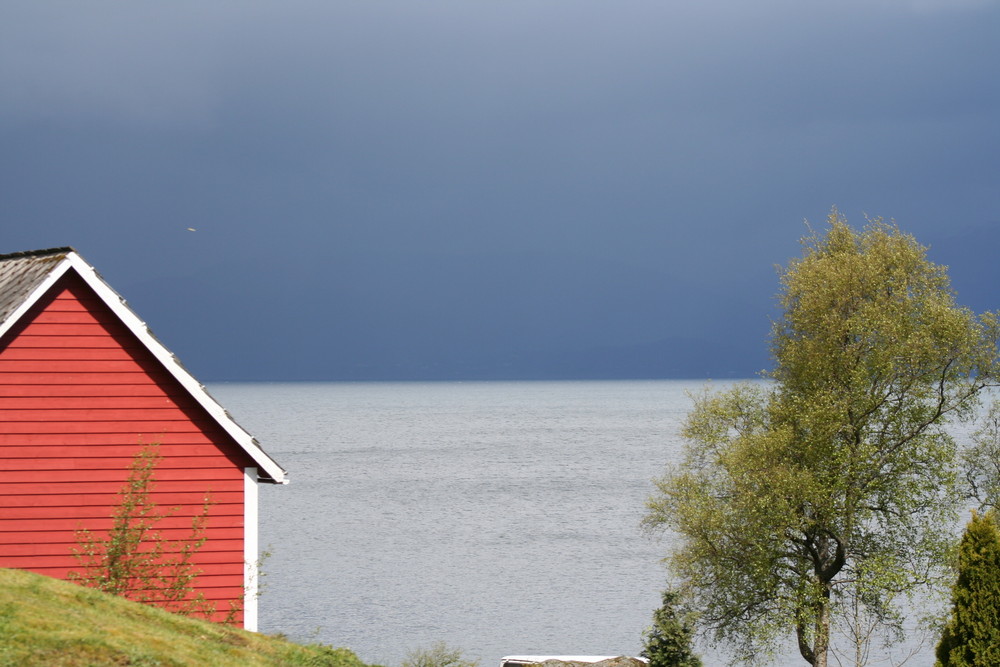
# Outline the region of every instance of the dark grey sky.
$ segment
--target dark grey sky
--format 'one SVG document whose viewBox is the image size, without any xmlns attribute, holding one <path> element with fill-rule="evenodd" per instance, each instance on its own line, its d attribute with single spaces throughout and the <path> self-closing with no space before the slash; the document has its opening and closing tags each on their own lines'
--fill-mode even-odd
<svg viewBox="0 0 1000 667">
<path fill-rule="evenodd" d="M 603 0 L 212 2 L 9 2 L 0 5 L 0 214 L 4 252 L 73 244 L 120 292 L 201 380 L 749 376 L 767 364 L 766 339 L 777 281 L 774 266 L 797 254 L 806 219 L 819 228 L 833 205 L 859 225 L 866 215 L 894 218 L 950 267 L 961 301 L 980 310 L 998 307 L 996 251 L 1000 236 L 1000 2 L 993 0 L 702 1 L 698 2 Z"/>
</svg>

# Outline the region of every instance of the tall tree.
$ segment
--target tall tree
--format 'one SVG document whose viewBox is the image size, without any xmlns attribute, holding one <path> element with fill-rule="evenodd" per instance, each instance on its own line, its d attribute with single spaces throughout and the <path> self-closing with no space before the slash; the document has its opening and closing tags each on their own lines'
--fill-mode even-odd
<svg viewBox="0 0 1000 667">
<path fill-rule="evenodd" d="M 792 634 L 806 663 L 826 667 L 831 646 L 831 628 L 845 610 L 861 608 L 887 630 L 899 629 L 898 597 L 934 580 L 941 572 L 955 506 L 955 445 L 942 426 L 951 419 L 970 417 L 977 395 L 996 373 L 998 327 L 995 315 L 978 316 L 956 305 L 944 268 L 927 260 L 925 249 L 894 225 L 875 220 L 857 232 L 834 210 L 825 235 L 813 234 L 803 240 L 803 253 L 782 274 L 780 302 L 784 312 L 772 329 L 772 382 L 750 383 L 697 397 L 684 429 L 687 446 L 684 460 L 659 479 L 645 519 L 648 528 L 672 528 L 680 538 L 668 562 L 691 595 L 701 621 L 715 638 L 737 648 L 737 657 L 747 661 L 771 650 L 780 638 Z"/>
<path fill-rule="evenodd" d="M 959 549 L 958 578 L 953 588 L 953 610 L 936 651 L 939 667 L 993 667 L 1000 664 L 1000 535 L 994 511 L 982 515 L 974 514 L 965 532 Z"/>
</svg>

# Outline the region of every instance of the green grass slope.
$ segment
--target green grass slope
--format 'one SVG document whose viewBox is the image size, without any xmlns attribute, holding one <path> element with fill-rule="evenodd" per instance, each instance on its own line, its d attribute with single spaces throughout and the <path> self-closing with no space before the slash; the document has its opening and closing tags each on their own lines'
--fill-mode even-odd
<svg viewBox="0 0 1000 667">
<path fill-rule="evenodd" d="M 215 667 L 291 666 L 366 667 L 352 651 L 317 645 L 302 646 L 276 638 L 173 614 L 70 583 L 18 570 L 0 569 L 0 667 L 50 666 L 55 667 L 123 666 L 152 667 L 210 666 Z"/>
</svg>

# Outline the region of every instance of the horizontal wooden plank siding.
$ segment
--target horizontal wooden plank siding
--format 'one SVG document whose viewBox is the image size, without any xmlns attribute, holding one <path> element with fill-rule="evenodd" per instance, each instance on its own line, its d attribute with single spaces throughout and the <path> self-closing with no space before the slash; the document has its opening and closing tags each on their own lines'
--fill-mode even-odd
<svg viewBox="0 0 1000 667">
<path fill-rule="evenodd" d="M 216 604 L 218 621 L 229 611 L 229 601 L 243 599 L 244 468 L 254 463 L 76 274 L 69 273 L 0 341 L 0 530 L 0 567 L 16 567 L 62 578 L 81 568 L 72 551 L 79 546 L 78 531 L 86 529 L 99 538 L 106 534 L 132 459 L 144 445 L 155 444 L 162 458 L 155 472 L 151 497 L 166 517 L 155 528 L 167 541 L 190 538 L 193 518 L 201 512 L 207 496 L 210 504 L 205 534 L 207 541 L 194 560 L 202 572 L 196 583 L 197 591 Z"/>
<path fill-rule="evenodd" d="M 119 361 L 132 359 L 131 351 L 116 347 L 100 348 L 89 348 L 73 349 L 49 347 L 42 347 L 36 348 L 22 347 L 20 348 L 10 348 L 7 353 L 7 358 L 13 361 L 62 360 L 78 360 L 89 361 L 98 360 Z"/>
<path fill-rule="evenodd" d="M 32 396 L 48 398 L 78 397 L 94 397 L 107 396 L 115 398 L 122 398 L 124 393 L 121 386 L 113 385 L 46 385 L 42 386 L 30 385 L 23 386 L 0 384 L 0 396 L 9 397 L 28 397 Z M 127 396 L 164 396 L 168 395 L 163 389 L 155 385 L 133 385 L 128 388 Z"/>
<path fill-rule="evenodd" d="M 38 546 L 30 544 L 15 544 L 5 548 L 11 555 L 32 558 L 43 556 L 49 556 L 58 560 L 68 570 L 80 570 L 80 566 L 77 560 L 67 561 L 65 555 L 66 551 L 72 553 L 79 544 L 74 535 L 72 541 L 47 543 Z M 207 554 L 216 553 L 220 561 L 225 563 L 232 570 L 231 555 L 234 550 L 242 546 L 242 539 L 234 539 L 229 540 L 221 539 L 214 540 L 212 544 L 207 544 L 199 553 L 199 559 Z M 23 568 L 24 569 L 36 570 L 34 566 Z"/>
<path fill-rule="evenodd" d="M 5 472 L 21 470 L 49 470 L 54 471 L 67 470 L 80 471 L 103 470 L 117 470 L 130 465 L 132 457 L 118 456 L 102 451 L 103 456 L 88 456 L 89 452 L 79 447 L 68 448 L 54 447 L 21 447 L 6 459 Z M 221 460 L 217 457 L 188 455 L 187 451 L 172 457 L 166 453 L 164 447 L 160 446 L 159 450 L 163 458 L 157 466 L 161 473 L 158 478 L 162 480 L 169 479 L 165 472 L 172 469 L 189 470 L 196 469 L 204 471 L 214 468 L 226 468 L 229 462 Z M 134 453 L 134 446 L 126 448 Z"/>
<path fill-rule="evenodd" d="M 65 537 L 63 529 L 66 520 L 50 520 L 44 529 L 39 529 L 26 530 L 23 525 L 18 533 L 6 532 L 0 532 L 0 544 L 22 544 L 26 542 L 35 545 L 63 543 Z M 173 523 L 176 527 L 161 528 L 157 526 L 154 531 L 161 535 L 163 539 L 169 542 L 183 541 L 191 535 L 190 517 L 178 517 Z M 237 527 L 216 527 L 207 529 L 206 533 L 209 538 L 225 540 L 237 540 L 242 538 L 242 520 Z M 6 528 L 16 524 L 25 524 L 29 526 L 44 522 L 36 521 L 8 522 Z M 76 524 L 76 528 L 85 528 L 89 522 L 80 520 Z M 95 526 L 95 533 L 104 531 Z M 105 528 L 109 527 L 109 523 L 104 523 Z"/>
<path fill-rule="evenodd" d="M 74 481 L 62 482 L 50 480 L 51 471 L 40 471 L 38 475 L 34 475 L 36 481 L 6 482 L 0 484 L 0 496 L 20 496 L 27 497 L 32 495 L 47 496 L 56 496 L 60 495 L 73 496 L 104 493 L 109 490 L 114 491 L 121 488 L 125 481 L 125 475 L 114 475 L 115 479 L 103 481 Z M 189 494 L 201 498 L 211 491 L 202 480 L 163 481 L 158 473 L 153 496 L 158 497 L 176 496 L 180 494 Z M 28 476 L 22 472 L 19 476 L 23 479 Z M 195 474 L 197 470 L 190 473 Z"/>
<path fill-rule="evenodd" d="M 6 507 L 1 521 L 26 519 L 37 520 L 56 518 L 67 518 L 83 520 L 98 518 L 109 520 L 104 505 L 78 505 L 68 506 L 62 505 L 54 506 L 32 505 L 30 506 Z M 243 507 L 241 499 L 234 494 L 229 494 L 230 502 L 220 502 L 218 494 L 212 494 L 212 515 L 213 525 L 235 525 L 226 522 L 230 516 L 243 517 Z M 171 509 L 179 507 L 194 507 L 196 512 L 201 506 L 196 504 L 177 504 L 163 506 Z"/>
<path fill-rule="evenodd" d="M 138 445 L 147 442 L 146 436 L 142 434 L 142 440 L 137 443 L 137 434 L 119 431 L 77 430 L 71 433 L 65 429 L 60 433 L 8 433 L 0 434 L 0 445 L 14 449 L 18 447 L 45 448 L 49 449 L 39 452 L 39 456 L 48 456 L 57 452 L 60 448 L 69 450 L 88 445 L 95 440 L 95 434 L 101 434 L 107 448 L 99 453 L 113 456 L 123 447 L 131 448 L 133 454 Z M 213 438 L 201 431 L 180 432 L 176 432 L 158 434 L 155 442 L 160 445 L 161 451 L 181 447 L 214 446 Z"/>
<path fill-rule="evenodd" d="M 48 433 L 69 434 L 83 433 L 92 434 L 135 433 L 137 441 L 142 444 L 160 443 L 159 437 L 171 433 L 197 433 L 213 426 L 210 421 L 156 420 L 151 419 L 142 421 L 128 420 L 102 421 L 54 422 L 47 426 Z M 32 433 L 37 431 L 39 422 L 6 422 L 5 432 L 11 434 Z"/>
<path fill-rule="evenodd" d="M 114 506 L 118 500 L 117 489 L 110 489 L 105 493 L 70 494 L 56 495 L 8 495 L 3 497 L 2 508 L 29 507 L 61 507 L 70 505 L 91 506 L 95 505 L 109 507 Z M 169 494 L 158 493 L 155 498 L 160 505 L 169 506 L 182 506 L 201 507 L 201 495 L 187 492 Z M 211 497 L 217 502 L 229 501 L 233 498 L 237 498 L 237 502 L 243 503 L 242 492 L 229 494 L 215 492 Z"/>
<path fill-rule="evenodd" d="M 64 579 L 73 568 L 66 568 L 62 553 L 50 556 L 32 554 L 26 556 L 8 555 L 9 567 L 20 569 L 28 569 Z M 229 572 L 231 556 L 229 551 L 214 552 L 202 550 L 196 555 L 195 562 L 201 570 L 215 572 L 220 571 Z M 76 543 L 64 545 L 70 548 L 75 547 Z M 220 570 L 217 566 L 225 569 Z"/>
</svg>

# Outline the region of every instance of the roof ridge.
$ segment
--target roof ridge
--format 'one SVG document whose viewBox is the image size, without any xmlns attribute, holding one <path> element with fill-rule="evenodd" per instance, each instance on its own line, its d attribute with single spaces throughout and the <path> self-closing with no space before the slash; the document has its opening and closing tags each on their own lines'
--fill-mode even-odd
<svg viewBox="0 0 1000 667">
<path fill-rule="evenodd" d="M 71 252 L 76 252 L 74 248 L 69 246 L 35 250 L 23 251 L 5 254 L 0 254 L 0 261 L 4 260 L 46 256 L 49 255 L 63 254 Z"/>
</svg>

